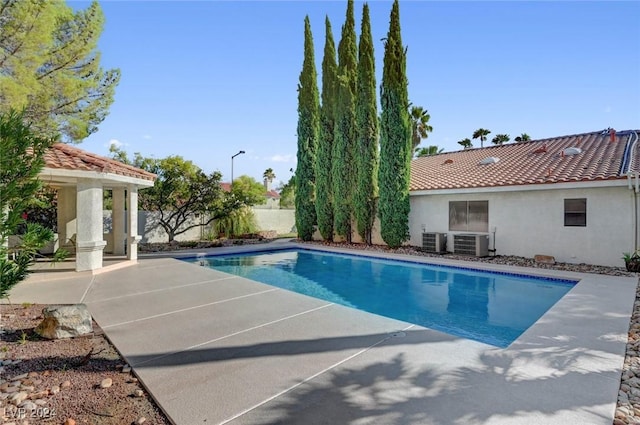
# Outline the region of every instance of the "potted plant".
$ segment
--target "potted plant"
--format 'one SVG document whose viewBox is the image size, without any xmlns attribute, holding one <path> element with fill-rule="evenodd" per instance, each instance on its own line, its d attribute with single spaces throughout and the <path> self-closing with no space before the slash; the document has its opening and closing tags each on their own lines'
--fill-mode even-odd
<svg viewBox="0 0 640 425">
<path fill-rule="evenodd" d="M 623 258 L 625 262 L 626 270 L 632 272 L 640 272 L 640 250 L 637 250 L 632 253 L 623 253 Z"/>
</svg>

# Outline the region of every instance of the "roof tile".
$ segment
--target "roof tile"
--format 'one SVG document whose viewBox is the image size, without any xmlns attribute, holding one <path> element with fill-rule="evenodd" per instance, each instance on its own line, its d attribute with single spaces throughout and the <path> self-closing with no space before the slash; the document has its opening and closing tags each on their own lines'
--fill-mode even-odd
<svg viewBox="0 0 640 425">
<path fill-rule="evenodd" d="M 505 186 L 546 183 L 604 180 L 625 178 L 620 172 L 627 146 L 636 148 L 630 153 L 629 170 L 640 171 L 640 154 L 634 142 L 638 137 L 637 130 L 617 132 L 613 143 L 608 131 L 596 132 L 546 139 L 444 153 L 413 159 L 411 169 L 410 191 L 425 190 Z M 570 147 L 580 147 L 581 153 L 574 155 L 565 155 L 564 150 Z M 479 164 L 482 160 L 489 157 L 498 157 L 500 161 L 490 164 Z"/>
<path fill-rule="evenodd" d="M 156 180 L 156 175 L 141 169 L 120 162 L 113 159 L 100 156 L 63 143 L 56 143 L 46 151 L 44 156 L 46 168 L 72 170 L 90 171 L 104 173 L 108 173 L 152 181 Z"/>
</svg>

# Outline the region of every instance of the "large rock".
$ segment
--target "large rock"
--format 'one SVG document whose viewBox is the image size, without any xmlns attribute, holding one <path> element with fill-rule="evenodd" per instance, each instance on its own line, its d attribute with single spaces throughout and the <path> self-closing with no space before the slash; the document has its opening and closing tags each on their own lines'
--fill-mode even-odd
<svg viewBox="0 0 640 425">
<path fill-rule="evenodd" d="M 48 339 L 53 339 L 68 338 L 92 333 L 92 319 L 87 309 L 85 304 L 77 304 L 73 305 L 67 305 L 49 306 L 43 309 L 44 320 L 36 327 L 35 332 L 41 336 Z"/>
<path fill-rule="evenodd" d="M 536 255 L 535 254 L 534 259 L 536 263 L 548 264 L 552 265 L 556 263 L 556 259 L 552 256 L 546 255 Z"/>
</svg>

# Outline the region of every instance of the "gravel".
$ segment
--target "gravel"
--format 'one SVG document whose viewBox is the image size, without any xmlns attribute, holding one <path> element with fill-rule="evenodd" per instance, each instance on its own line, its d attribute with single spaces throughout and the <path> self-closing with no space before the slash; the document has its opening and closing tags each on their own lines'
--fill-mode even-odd
<svg viewBox="0 0 640 425">
<path fill-rule="evenodd" d="M 13 422 L 17 425 L 57 424 L 127 425 L 137 423 L 164 425 L 171 424 L 131 372 L 123 372 L 124 362 L 118 353 L 105 337 L 98 325 L 93 323 L 94 334 L 69 339 L 47 340 L 41 338 L 32 331 L 42 320 L 42 311 L 45 305 L 2 305 L 0 307 L 2 330 L 0 350 L 0 422 L 9 423 Z"/>
</svg>

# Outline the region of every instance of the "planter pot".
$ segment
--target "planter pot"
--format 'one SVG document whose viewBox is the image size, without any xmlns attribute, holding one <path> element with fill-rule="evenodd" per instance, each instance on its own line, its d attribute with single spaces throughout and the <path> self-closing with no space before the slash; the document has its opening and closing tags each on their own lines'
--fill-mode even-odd
<svg viewBox="0 0 640 425">
<path fill-rule="evenodd" d="M 640 257 L 635 257 L 625 261 L 626 270 L 630 272 L 640 272 Z"/>
</svg>

